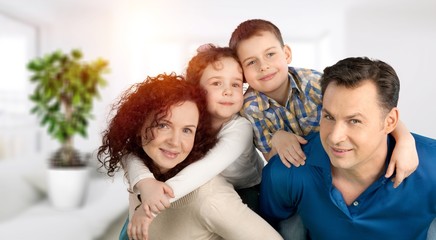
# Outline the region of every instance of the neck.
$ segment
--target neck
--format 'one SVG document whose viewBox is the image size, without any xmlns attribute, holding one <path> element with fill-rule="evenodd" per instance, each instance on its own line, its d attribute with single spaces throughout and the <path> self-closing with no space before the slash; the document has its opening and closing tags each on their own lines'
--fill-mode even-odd
<svg viewBox="0 0 436 240">
<path fill-rule="evenodd" d="M 285 83 L 276 90 L 272 92 L 270 92 L 264 94 L 273 99 L 280 104 L 280 105 L 285 106 L 289 96 L 290 84 L 291 83 L 287 80 Z"/>
<path fill-rule="evenodd" d="M 385 145 L 385 150 L 373 156 L 369 159 L 354 167 L 349 169 L 337 168 L 332 165 L 332 178 L 333 184 L 341 193 L 347 205 L 349 205 L 362 193 L 372 184 L 380 178 L 383 174 L 385 170 L 385 162 L 387 151 L 386 143 Z"/>
<path fill-rule="evenodd" d="M 229 122 L 233 117 L 232 115 L 231 117 L 227 118 L 213 118 L 212 121 L 212 128 L 213 130 L 218 132 L 222 127 L 225 123 Z"/>
</svg>

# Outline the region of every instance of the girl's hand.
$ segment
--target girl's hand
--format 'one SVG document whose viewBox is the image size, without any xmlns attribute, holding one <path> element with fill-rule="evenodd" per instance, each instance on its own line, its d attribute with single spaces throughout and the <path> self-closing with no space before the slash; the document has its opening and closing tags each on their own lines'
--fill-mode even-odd
<svg viewBox="0 0 436 240">
<path fill-rule="evenodd" d="M 139 181 L 135 186 L 139 191 L 141 198 L 141 207 L 147 217 L 153 218 L 153 214 L 156 215 L 170 206 L 169 199 L 174 197 L 174 194 L 172 190 L 168 185 L 163 182 L 158 181 L 152 178 L 147 178 Z"/>
<path fill-rule="evenodd" d="M 133 240 L 145 240 L 149 239 L 148 236 L 148 230 L 151 223 L 153 219 L 153 217 L 148 217 L 145 213 L 144 209 L 140 207 L 134 212 L 134 213 L 131 220 L 128 225 L 128 231 L 127 231 L 129 239 Z"/>
</svg>

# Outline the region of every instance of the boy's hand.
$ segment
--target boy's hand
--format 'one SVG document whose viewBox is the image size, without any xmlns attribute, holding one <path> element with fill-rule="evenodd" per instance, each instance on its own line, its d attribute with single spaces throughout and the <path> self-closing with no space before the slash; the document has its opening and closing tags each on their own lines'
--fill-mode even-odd
<svg viewBox="0 0 436 240">
<path fill-rule="evenodd" d="M 156 180 L 152 178 L 147 178 L 139 181 L 135 186 L 139 191 L 141 195 L 141 207 L 144 211 L 147 217 L 152 218 L 152 213 L 157 214 L 164 210 L 170 206 L 169 197 L 173 198 L 174 194 L 171 188 L 166 184 L 162 182 Z"/>
<path fill-rule="evenodd" d="M 300 165 L 304 165 L 306 157 L 301 148 L 301 144 L 306 144 L 307 142 L 305 139 L 299 136 L 292 133 L 287 132 L 283 130 L 278 130 L 273 136 L 271 140 L 271 144 L 273 149 L 277 152 L 281 160 L 286 167 L 290 168 L 292 163 L 295 167 L 299 167 Z"/>
<path fill-rule="evenodd" d="M 419 163 L 418 155 L 416 149 L 415 142 L 413 137 L 406 139 L 398 140 L 396 144 L 392 154 L 391 159 L 386 172 L 385 177 L 388 178 L 392 176 L 395 169 L 395 176 L 392 180 L 394 183 L 394 188 L 397 188 L 405 178 L 406 178 L 416 170 Z"/>
<path fill-rule="evenodd" d="M 147 240 L 148 238 L 148 230 L 151 223 L 153 219 L 153 217 L 148 217 L 145 213 L 144 209 L 140 207 L 134 213 L 131 220 L 128 225 L 128 231 L 127 231 L 129 239 L 140 240 Z"/>
</svg>

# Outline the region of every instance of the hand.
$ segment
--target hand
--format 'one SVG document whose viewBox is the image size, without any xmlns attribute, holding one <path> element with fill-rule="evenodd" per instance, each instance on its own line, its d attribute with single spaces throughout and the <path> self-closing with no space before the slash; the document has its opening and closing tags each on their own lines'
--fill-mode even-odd
<svg viewBox="0 0 436 240">
<path fill-rule="evenodd" d="M 174 194 L 171 188 L 166 184 L 162 182 L 156 180 L 152 178 L 147 178 L 139 181 L 135 186 L 136 189 L 138 189 L 141 195 L 141 207 L 149 218 L 153 217 L 153 213 L 156 215 L 170 206 L 169 198 L 174 198 Z"/>
<path fill-rule="evenodd" d="M 306 157 L 303 152 L 300 144 L 306 144 L 307 140 L 297 135 L 283 130 L 278 130 L 273 136 L 271 140 L 271 144 L 273 149 L 277 152 L 281 160 L 286 167 L 290 168 L 292 163 L 295 167 L 299 167 L 300 165 L 304 165 Z"/>
<path fill-rule="evenodd" d="M 140 240 L 147 240 L 148 238 L 148 230 L 151 223 L 153 219 L 153 217 L 148 217 L 145 212 L 143 208 L 138 208 L 134 213 L 131 220 L 128 225 L 128 231 L 127 231 L 129 239 Z"/>
<path fill-rule="evenodd" d="M 413 137 L 406 139 L 402 138 L 404 140 L 398 140 L 393 151 L 390 162 L 387 169 L 385 176 L 387 178 L 391 177 L 395 171 L 396 174 L 392 180 L 394 183 L 394 188 L 397 188 L 402 182 L 406 178 L 416 170 L 419 163 L 418 155 L 416 149 L 415 142 Z"/>
</svg>

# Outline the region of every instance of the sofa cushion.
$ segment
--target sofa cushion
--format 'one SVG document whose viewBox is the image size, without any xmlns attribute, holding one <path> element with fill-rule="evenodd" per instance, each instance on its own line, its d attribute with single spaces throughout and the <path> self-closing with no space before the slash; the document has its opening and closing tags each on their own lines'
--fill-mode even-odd
<svg viewBox="0 0 436 240">
<path fill-rule="evenodd" d="M 8 160 L 2 160 L 0 163 L 0 188 L 2 191 L 2 197 L 0 197 L 0 218 L 0 222 L 18 215 L 37 202 L 41 200 L 42 194 L 33 186 L 29 182 L 25 177 L 36 165 L 30 161 Z"/>
</svg>

